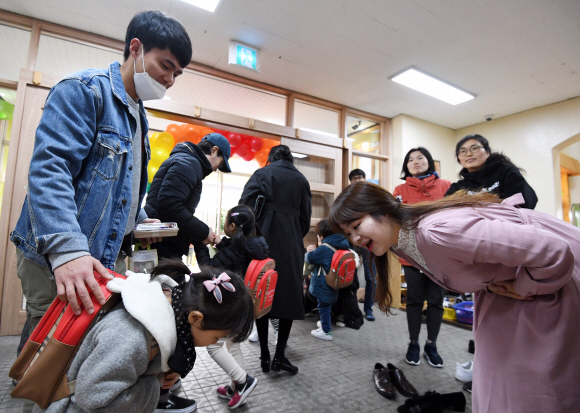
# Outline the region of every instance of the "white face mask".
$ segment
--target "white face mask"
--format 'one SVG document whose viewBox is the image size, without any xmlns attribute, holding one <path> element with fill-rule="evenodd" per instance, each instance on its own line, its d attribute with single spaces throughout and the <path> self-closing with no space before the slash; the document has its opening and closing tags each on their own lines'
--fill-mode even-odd
<svg viewBox="0 0 580 413">
<path fill-rule="evenodd" d="M 144 48 L 143 51 L 142 61 L 143 63 L 143 73 L 136 73 L 135 59 L 134 62 L 134 79 L 135 89 L 137 94 L 142 101 L 161 99 L 163 98 L 166 92 L 166 88 L 161 84 L 149 76 L 145 70 L 144 61 Z"/>
</svg>

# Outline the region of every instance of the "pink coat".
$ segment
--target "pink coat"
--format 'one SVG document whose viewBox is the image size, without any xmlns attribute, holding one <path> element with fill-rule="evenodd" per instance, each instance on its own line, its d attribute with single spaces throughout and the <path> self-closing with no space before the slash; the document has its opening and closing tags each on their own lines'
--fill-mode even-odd
<svg viewBox="0 0 580 413">
<path fill-rule="evenodd" d="M 518 194 L 499 204 L 484 208 L 466 208 L 445 210 L 426 216 L 415 230 L 416 245 L 429 269 L 421 269 L 434 281 L 445 288 L 461 292 L 475 292 L 474 321 L 474 334 L 476 345 L 473 381 L 473 413 L 580 412 L 580 229 L 546 214 L 512 206 Z M 514 287 L 519 294 L 534 297 L 534 301 L 524 301 L 503 297 L 487 291 L 487 284 L 504 280 L 515 280 Z M 422 268 L 400 249 L 393 248 L 394 252 L 417 267 Z"/>
</svg>

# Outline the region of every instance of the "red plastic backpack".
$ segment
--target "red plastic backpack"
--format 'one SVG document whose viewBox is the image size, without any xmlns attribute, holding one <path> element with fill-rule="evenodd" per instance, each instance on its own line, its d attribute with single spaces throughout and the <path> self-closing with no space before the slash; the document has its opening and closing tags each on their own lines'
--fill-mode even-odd
<svg viewBox="0 0 580 413">
<path fill-rule="evenodd" d="M 327 284 L 334 289 L 338 289 L 347 287 L 351 285 L 354 279 L 354 275 L 356 270 L 356 265 L 354 253 L 348 250 L 338 250 L 330 245 L 322 242 L 321 246 L 323 245 L 328 247 L 334 251 L 329 274 L 327 274 L 323 271 L 325 275 Z"/>
<path fill-rule="evenodd" d="M 263 260 L 252 260 L 247 269 L 244 282 L 249 289 L 254 302 L 254 317 L 257 319 L 268 313 L 271 309 L 278 277 L 278 273 L 274 270 L 275 266 L 275 260 L 268 258 Z"/>
</svg>

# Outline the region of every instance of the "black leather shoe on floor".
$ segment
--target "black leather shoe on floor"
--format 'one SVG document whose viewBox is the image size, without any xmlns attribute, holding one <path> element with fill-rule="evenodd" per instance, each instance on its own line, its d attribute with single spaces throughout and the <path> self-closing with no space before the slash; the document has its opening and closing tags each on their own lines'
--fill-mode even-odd
<svg viewBox="0 0 580 413">
<path fill-rule="evenodd" d="M 376 363 L 373 372 L 373 378 L 376 390 L 380 394 L 385 397 L 389 399 L 395 399 L 396 395 L 395 389 L 391 381 L 389 373 L 387 369 L 380 363 Z"/>
<path fill-rule="evenodd" d="M 414 396 L 418 396 L 418 393 L 414 386 L 409 383 L 405 376 L 403 372 L 395 366 L 389 363 L 387 367 L 390 378 L 393 385 L 403 396 L 409 397 Z"/>
<path fill-rule="evenodd" d="M 262 371 L 266 373 L 270 371 L 270 358 L 268 357 L 267 359 L 265 358 L 260 357 Z"/>
<path fill-rule="evenodd" d="M 280 372 L 278 371 L 283 370 L 291 373 L 292 374 L 297 374 L 299 370 L 300 369 L 296 366 L 290 363 L 288 359 L 284 357 L 284 359 L 280 360 L 281 359 L 274 358 L 271 363 L 271 370 L 275 372 Z"/>
</svg>

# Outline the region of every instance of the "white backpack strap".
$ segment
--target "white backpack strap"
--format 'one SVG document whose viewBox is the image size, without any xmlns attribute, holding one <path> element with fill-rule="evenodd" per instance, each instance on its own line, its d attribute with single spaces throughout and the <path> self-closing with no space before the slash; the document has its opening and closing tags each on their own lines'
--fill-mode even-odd
<svg viewBox="0 0 580 413">
<path fill-rule="evenodd" d="M 336 253 L 337 251 L 337 249 L 330 245 L 326 243 L 322 243 L 321 246 L 326 246 L 332 250 L 332 251 Z"/>
</svg>

